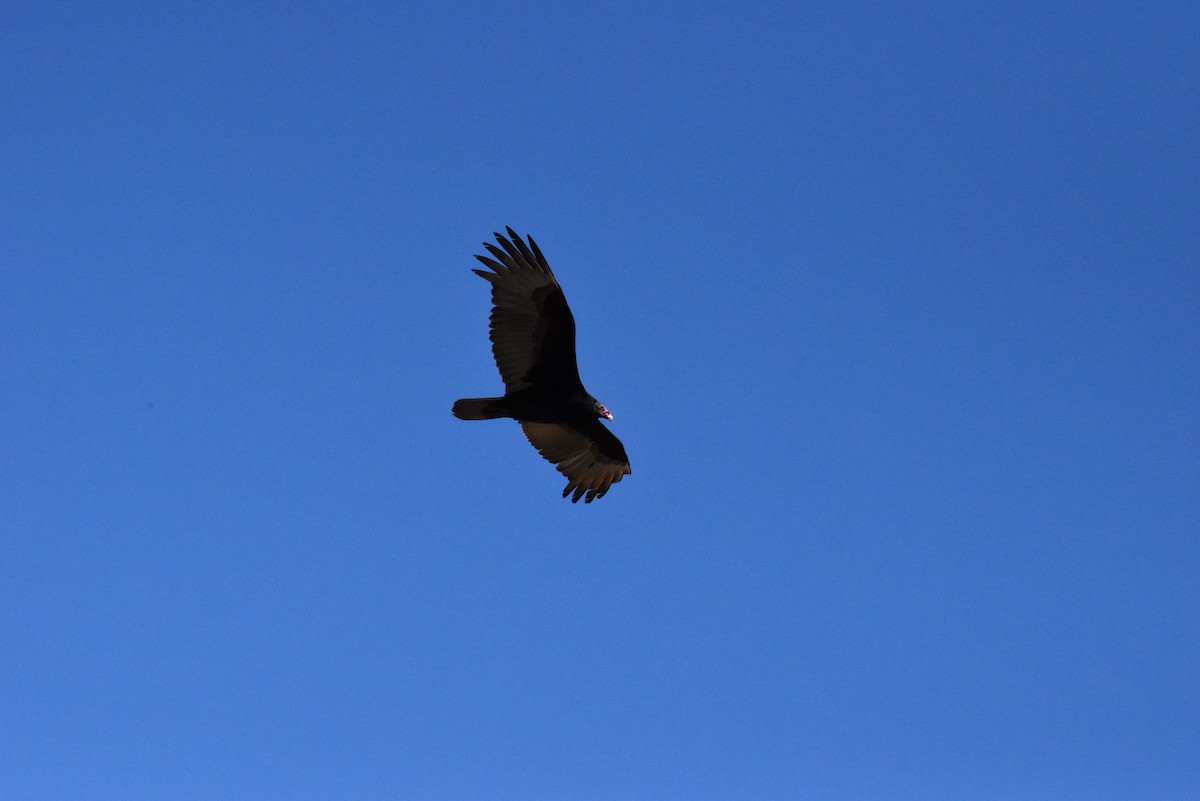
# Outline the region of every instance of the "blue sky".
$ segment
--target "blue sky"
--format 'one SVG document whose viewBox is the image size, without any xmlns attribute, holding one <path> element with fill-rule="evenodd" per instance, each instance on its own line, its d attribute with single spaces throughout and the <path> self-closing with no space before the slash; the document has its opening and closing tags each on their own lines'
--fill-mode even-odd
<svg viewBox="0 0 1200 801">
<path fill-rule="evenodd" d="M 0 799 L 35 799 L 1180 799 L 1200 796 L 1200 116 L 1200 8 L 1193 3 L 639 4 L 297 4 L 8 2 L 0 17 L 0 528 Z M 590 507 L 559 499 L 563 481 L 508 421 L 469 424 L 450 417 L 453 399 L 500 391 L 486 336 L 488 286 L 470 272 L 481 243 L 507 224 L 538 239 L 574 308 L 584 382 L 613 412 L 634 473 Z"/>
</svg>

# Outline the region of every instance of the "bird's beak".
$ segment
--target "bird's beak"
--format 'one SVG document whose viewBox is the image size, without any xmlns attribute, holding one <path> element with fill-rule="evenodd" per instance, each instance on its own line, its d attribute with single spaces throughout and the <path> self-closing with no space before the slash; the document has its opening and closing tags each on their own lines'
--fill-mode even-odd
<svg viewBox="0 0 1200 801">
<path fill-rule="evenodd" d="M 604 417 L 610 421 L 614 419 L 612 413 L 606 410 L 604 412 Z"/>
</svg>

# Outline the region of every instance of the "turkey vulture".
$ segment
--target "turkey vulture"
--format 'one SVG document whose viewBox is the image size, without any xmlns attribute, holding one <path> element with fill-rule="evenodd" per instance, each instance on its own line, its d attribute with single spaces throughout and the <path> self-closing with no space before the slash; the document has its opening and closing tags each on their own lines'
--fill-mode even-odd
<svg viewBox="0 0 1200 801">
<path fill-rule="evenodd" d="M 495 232 L 499 246 L 483 243 L 493 258 L 475 255 L 490 271 L 472 269 L 491 283 L 493 307 L 490 318 L 490 336 L 494 357 L 506 389 L 504 397 L 461 399 L 454 402 L 452 413 L 461 420 L 516 418 L 530 443 L 569 480 L 562 497 L 572 493 L 572 503 L 584 498 L 587 504 L 606 494 L 610 487 L 632 471 L 622 443 L 597 418 L 614 419 L 610 412 L 584 389 L 579 376 L 575 351 L 575 324 L 563 293 L 541 251 L 530 236 L 527 244 L 509 227 L 507 238 Z"/>
</svg>

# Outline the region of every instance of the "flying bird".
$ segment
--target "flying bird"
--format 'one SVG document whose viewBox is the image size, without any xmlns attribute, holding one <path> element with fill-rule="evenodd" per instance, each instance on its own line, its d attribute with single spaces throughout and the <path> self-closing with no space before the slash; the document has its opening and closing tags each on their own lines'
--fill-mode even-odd
<svg viewBox="0 0 1200 801">
<path fill-rule="evenodd" d="M 475 255 L 488 270 L 472 269 L 491 283 L 493 308 L 489 319 L 493 355 L 506 389 L 503 397 L 460 399 L 453 404 L 452 413 L 462 420 L 513 418 L 519 422 L 529 442 L 569 480 L 562 494 L 587 503 L 605 495 L 610 487 L 632 471 L 623 445 L 598 418 L 613 419 L 611 412 L 585 389 L 579 377 L 575 348 L 575 323 L 563 293 L 543 254 L 530 236 L 527 244 L 509 227 L 507 238 L 495 232 L 498 245 L 483 243 L 491 257 Z"/>
</svg>

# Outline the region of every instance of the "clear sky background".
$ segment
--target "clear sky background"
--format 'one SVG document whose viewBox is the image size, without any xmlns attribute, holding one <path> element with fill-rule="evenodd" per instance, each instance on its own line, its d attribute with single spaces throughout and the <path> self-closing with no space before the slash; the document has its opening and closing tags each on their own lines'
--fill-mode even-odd
<svg viewBox="0 0 1200 801">
<path fill-rule="evenodd" d="M 0 20 L 0 799 L 1048 799 L 1167 801 L 1200 797 L 1200 5 L 1191 2 L 505 4 L 483 3 L 31 3 L 8 1 Z M 481 242 L 507 224 L 538 239 L 574 308 L 584 382 L 613 412 L 634 473 L 590 507 L 561 500 L 562 479 L 510 422 L 462 423 L 449 414 L 454 398 L 500 392 L 487 338 L 488 285 L 470 273 Z"/>
</svg>

